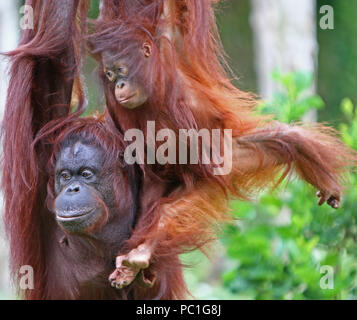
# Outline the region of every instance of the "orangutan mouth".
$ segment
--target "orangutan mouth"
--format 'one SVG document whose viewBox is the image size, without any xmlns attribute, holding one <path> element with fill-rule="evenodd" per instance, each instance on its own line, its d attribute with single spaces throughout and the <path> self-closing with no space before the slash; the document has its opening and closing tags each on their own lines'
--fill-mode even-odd
<svg viewBox="0 0 357 320">
<path fill-rule="evenodd" d="M 136 93 L 134 93 L 134 94 L 128 97 L 121 100 L 118 100 L 118 102 L 122 104 L 122 103 L 126 103 L 127 102 L 136 96 Z"/>
</svg>

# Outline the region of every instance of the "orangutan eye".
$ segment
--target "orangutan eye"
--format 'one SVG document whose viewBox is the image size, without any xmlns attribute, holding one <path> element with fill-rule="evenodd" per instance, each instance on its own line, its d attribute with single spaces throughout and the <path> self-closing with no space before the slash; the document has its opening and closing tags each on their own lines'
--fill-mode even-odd
<svg viewBox="0 0 357 320">
<path fill-rule="evenodd" d="M 93 174 L 90 170 L 86 169 L 87 170 L 83 170 L 81 174 L 82 176 L 83 177 L 87 179 L 93 176 Z"/>
<path fill-rule="evenodd" d="M 124 66 L 120 67 L 118 69 L 119 74 L 123 76 L 127 75 L 128 73 L 128 69 Z"/>
<path fill-rule="evenodd" d="M 67 180 L 66 181 L 71 179 L 71 175 L 69 171 L 65 170 L 66 171 L 62 171 L 60 175 L 60 176 L 63 180 Z"/>
<path fill-rule="evenodd" d="M 113 71 L 107 70 L 109 71 L 105 71 L 107 72 L 105 73 L 107 77 L 109 80 L 110 81 L 114 81 L 115 77 L 115 75 Z"/>
</svg>

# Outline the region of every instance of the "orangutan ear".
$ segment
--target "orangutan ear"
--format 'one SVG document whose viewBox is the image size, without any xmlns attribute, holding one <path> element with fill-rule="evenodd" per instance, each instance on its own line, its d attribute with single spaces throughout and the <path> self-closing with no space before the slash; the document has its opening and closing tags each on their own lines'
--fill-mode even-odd
<svg viewBox="0 0 357 320">
<path fill-rule="evenodd" d="M 153 47 L 149 44 L 151 43 L 145 42 L 144 43 L 142 46 L 142 50 L 145 57 L 148 58 L 151 56 L 152 48 Z"/>
</svg>

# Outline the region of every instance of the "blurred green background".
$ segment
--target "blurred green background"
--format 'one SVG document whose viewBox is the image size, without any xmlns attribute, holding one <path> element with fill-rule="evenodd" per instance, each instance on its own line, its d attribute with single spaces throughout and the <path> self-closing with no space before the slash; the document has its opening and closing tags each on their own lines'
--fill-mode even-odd
<svg viewBox="0 0 357 320">
<path fill-rule="evenodd" d="M 215 247 L 215 251 L 209 260 L 198 251 L 183 255 L 182 260 L 193 267 L 185 269 L 185 277 L 194 298 L 202 299 L 357 299 L 357 209 L 357 174 L 351 174 L 349 178 L 350 185 L 342 203 L 342 208 L 336 211 L 325 205 L 318 207 L 314 190 L 299 181 L 294 181 L 287 186 L 282 187 L 270 194 L 264 194 L 254 203 L 247 203 L 232 201 L 231 207 L 237 219 L 236 225 L 227 226 Z M 337 1 L 317 0 L 317 8 L 325 4 L 332 4 L 335 12 L 335 31 L 318 30 L 319 57 L 318 62 L 317 95 L 306 97 L 306 93 L 313 83 L 312 75 L 301 72 L 282 74 L 276 72 L 273 76 L 275 81 L 281 84 L 281 91 L 276 93 L 273 99 L 264 103 L 261 107 L 261 111 L 276 114 L 276 118 L 285 122 L 298 120 L 310 109 L 318 109 L 318 120 L 328 122 L 341 131 L 345 142 L 357 149 L 357 98 L 357 25 L 355 20 L 357 16 L 357 1 Z M 257 77 L 254 69 L 253 36 L 249 21 L 251 2 L 246 0 L 224 1 L 217 11 L 218 24 L 224 46 L 229 57 L 228 61 L 239 78 L 235 83 L 240 89 L 257 92 Z M 89 59 L 86 63 L 86 77 L 91 108 L 103 106 L 104 102 L 97 85 L 93 60 Z M 333 289 L 322 289 L 320 282 L 324 273 L 320 273 L 320 268 L 327 265 L 333 267 Z M 92 1 L 91 16 L 96 17 L 97 1 Z"/>
</svg>

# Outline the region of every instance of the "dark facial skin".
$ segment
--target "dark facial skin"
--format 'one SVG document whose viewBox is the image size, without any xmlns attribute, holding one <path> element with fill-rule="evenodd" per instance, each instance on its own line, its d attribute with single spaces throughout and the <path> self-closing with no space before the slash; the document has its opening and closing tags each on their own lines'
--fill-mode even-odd
<svg viewBox="0 0 357 320">
<path fill-rule="evenodd" d="M 102 169 L 103 150 L 92 146 L 86 145 L 79 141 L 70 146 L 65 148 L 61 151 L 56 164 L 55 187 L 55 193 L 56 197 L 55 204 L 55 210 L 57 223 L 66 231 L 70 233 L 90 233 L 106 220 L 108 212 L 105 209 L 104 202 L 108 209 L 114 206 L 113 185 L 109 178 L 110 174 L 103 174 Z"/>
<path fill-rule="evenodd" d="M 117 60 L 113 59 L 114 54 L 110 52 L 104 52 L 102 55 L 102 59 L 104 68 L 104 72 L 109 81 L 115 83 L 115 96 L 117 101 L 124 107 L 130 109 L 134 109 L 144 104 L 148 100 L 148 95 L 146 91 L 140 83 L 134 77 L 130 78 L 130 71 L 128 66 L 127 59 L 123 58 Z M 145 42 L 140 53 L 145 62 L 150 59 L 151 51 L 151 46 Z"/>
</svg>

